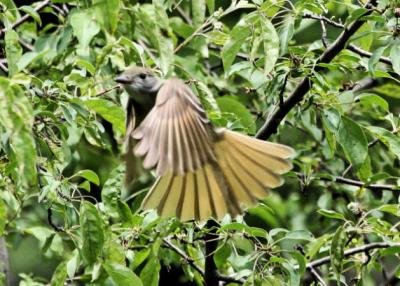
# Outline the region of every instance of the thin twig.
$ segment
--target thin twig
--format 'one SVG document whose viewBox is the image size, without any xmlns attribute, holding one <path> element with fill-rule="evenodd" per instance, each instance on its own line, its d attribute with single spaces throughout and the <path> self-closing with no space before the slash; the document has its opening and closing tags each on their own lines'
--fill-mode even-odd
<svg viewBox="0 0 400 286">
<path fill-rule="evenodd" d="M 321 39 L 324 46 L 326 48 L 328 47 L 327 34 L 326 25 L 325 27 L 325 22 L 322 20 L 320 20 L 320 23 L 322 32 Z"/>
<path fill-rule="evenodd" d="M 200 266 L 196 264 L 194 260 L 190 257 L 183 251 L 178 247 L 172 243 L 169 239 L 165 238 L 163 238 L 163 241 L 166 246 L 175 252 L 184 259 L 186 263 L 187 263 L 197 271 L 203 276 L 205 275 L 204 271 Z"/>
<path fill-rule="evenodd" d="M 20 18 L 14 23 L 11 25 L 11 29 L 14 29 L 26 21 L 31 17 L 30 14 L 27 13 Z M 42 2 L 35 7 L 34 10 L 37 12 L 44 8 L 45 7 L 50 4 L 50 0 L 46 0 Z M 7 28 L 4 28 L 0 30 L 0 35 L 8 30 Z"/>
<path fill-rule="evenodd" d="M 8 74 L 8 69 L 4 64 L 3 62 L 0 62 L 0 68 L 4 73 Z"/>
<path fill-rule="evenodd" d="M 309 269 L 311 273 L 320 284 L 324 286 L 327 286 L 326 282 L 323 279 L 319 274 L 318 271 L 311 266 Z"/>
<path fill-rule="evenodd" d="M 260 129 L 256 135 L 257 138 L 266 139 L 271 135 L 276 132 L 278 127 L 287 114 L 300 102 L 302 101 L 304 97 L 310 90 L 313 84 L 311 79 L 314 73 L 308 73 L 298 85 L 291 94 L 278 109 L 276 109 Z M 350 37 L 355 34 L 358 30 L 366 21 L 360 16 L 360 18 L 349 25 L 323 53 L 317 61 L 316 64 L 315 73 L 324 70 L 324 68 L 317 65 L 323 63 L 330 63 L 346 46 L 346 44 Z M 376 0 L 369 0 L 365 7 L 372 8 L 371 5 L 376 5 Z M 362 16 L 370 15 L 374 9 L 368 9 Z"/>
<path fill-rule="evenodd" d="M 351 256 L 358 253 L 367 252 L 371 250 L 376 249 L 388 248 L 394 246 L 399 247 L 400 243 L 377 242 L 376 242 L 374 243 L 366 244 L 361 246 L 349 249 L 345 251 L 343 256 L 346 257 Z M 331 262 L 331 257 L 329 256 L 325 256 L 325 257 L 315 260 L 306 264 L 306 269 L 309 269 L 320 266 Z"/>
<path fill-rule="evenodd" d="M 116 89 L 120 89 L 122 87 L 119 85 L 117 85 L 115 86 L 100 92 L 95 95 L 95 97 L 98 97 L 103 95 L 107 93 Z"/>
<path fill-rule="evenodd" d="M 313 15 L 307 14 L 302 16 L 304 17 L 302 18 L 310 19 L 321 20 L 330 25 L 334 27 L 343 29 L 345 26 L 342 24 L 338 22 L 336 22 L 324 16 L 318 15 Z"/>
</svg>

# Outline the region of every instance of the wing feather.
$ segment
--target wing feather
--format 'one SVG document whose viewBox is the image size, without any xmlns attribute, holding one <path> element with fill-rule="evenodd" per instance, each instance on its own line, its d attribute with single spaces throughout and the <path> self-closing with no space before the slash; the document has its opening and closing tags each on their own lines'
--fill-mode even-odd
<svg viewBox="0 0 400 286">
<path fill-rule="evenodd" d="M 212 146 L 212 129 L 198 99 L 192 92 L 182 81 L 176 79 L 166 80 L 158 93 L 155 106 L 144 120 L 133 133 L 134 138 L 140 141 L 134 151 L 136 156 L 145 156 L 144 165 L 145 168 L 151 168 L 156 167 L 156 172 L 159 177 L 163 175 L 170 170 L 175 174 L 184 174 L 188 171 L 195 171 L 199 169 L 209 162 L 215 161 L 216 159 Z"/>
</svg>

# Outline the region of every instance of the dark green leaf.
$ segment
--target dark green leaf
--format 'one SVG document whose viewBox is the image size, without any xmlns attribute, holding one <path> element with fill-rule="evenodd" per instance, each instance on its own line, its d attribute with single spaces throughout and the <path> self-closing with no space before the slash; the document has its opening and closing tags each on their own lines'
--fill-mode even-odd
<svg viewBox="0 0 400 286">
<path fill-rule="evenodd" d="M 366 159 L 368 155 L 368 143 L 365 135 L 363 131 L 359 125 L 348 117 L 342 116 L 338 133 L 338 141 L 342 147 L 345 153 L 346 157 L 352 164 L 354 169 L 357 170 L 362 166 Z"/>
<path fill-rule="evenodd" d="M 142 282 L 137 275 L 128 268 L 126 266 L 113 262 L 108 262 L 103 265 L 104 268 L 115 284 L 115 285 L 120 286 L 132 285 L 133 286 L 142 286 L 143 284 Z"/>
<path fill-rule="evenodd" d="M 92 264 L 97 261 L 97 260 L 103 251 L 103 246 L 105 238 L 104 229 L 104 224 L 100 214 L 96 207 L 91 203 L 87 201 L 82 201 L 80 211 L 80 215 L 81 233 L 83 245 L 82 246 L 82 253 L 85 260 L 90 264 Z"/>
</svg>

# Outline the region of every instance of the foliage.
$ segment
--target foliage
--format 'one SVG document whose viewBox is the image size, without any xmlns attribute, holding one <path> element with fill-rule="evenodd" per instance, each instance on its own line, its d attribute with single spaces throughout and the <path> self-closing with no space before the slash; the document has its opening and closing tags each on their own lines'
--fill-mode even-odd
<svg viewBox="0 0 400 286">
<path fill-rule="evenodd" d="M 399 193 L 400 175 L 400 139 L 398 135 L 400 103 L 400 2 L 395 0 L 367 1 L 280 0 L 226 1 L 181 1 L 73 0 L 31 1 L 27 6 L 9 0 L 0 2 L 2 28 L 0 37 L 4 58 L 0 59 L 0 236 L 4 236 L 8 244 L 14 284 L 27 285 L 165 285 L 172 275 L 180 275 L 179 281 L 201 285 L 214 279 L 236 284 L 255 285 L 376 285 L 380 283 L 395 283 L 400 277 Z M 186 80 L 201 100 L 214 124 L 254 135 L 267 119 L 266 127 L 276 125 L 279 131 L 268 139 L 295 147 L 294 171 L 286 175 L 286 184 L 238 218 L 226 217 L 216 228 L 202 222 L 182 223 L 173 218 L 161 219 L 153 212 L 142 212 L 138 207 L 153 179 L 151 173 L 141 176 L 135 193 L 124 192 L 123 143 L 127 95 L 116 87 L 112 77 L 130 65 L 154 67 L 162 77 L 176 76 Z M 206 256 L 210 235 L 217 243 L 216 248 Z M 286 115 L 268 122 L 273 112 Z M 216 277 L 208 278 L 213 267 L 218 271 Z M 343 33 L 350 38 L 341 43 Z"/>
</svg>

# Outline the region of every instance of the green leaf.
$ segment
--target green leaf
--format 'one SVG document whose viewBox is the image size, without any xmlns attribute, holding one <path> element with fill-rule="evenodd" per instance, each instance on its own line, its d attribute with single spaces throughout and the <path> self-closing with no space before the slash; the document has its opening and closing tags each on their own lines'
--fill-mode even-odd
<svg viewBox="0 0 400 286">
<path fill-rule="evenodd" d="M 35 143 L 32 135 L 33 117 L 33 111 L 30 103 L 19 85 L 12 84 L 10 80 L 0 77 L 0 127 L 3 126 L 5 131 L 3 139 L 9 142 L 9 148 L 3 149 L 7 154 L 9 159 L 12 163 L 12 167 L 10 167 L 10 171 L 13 178 L 17 183 L 17 189 L 25 190 L 35 187 L 37 178 L 36 173 L 36 156 Z"/>
<path fill-rule="evenodd" d="M 338 132 L 338 142 L 342 147 L 347 158 L 353 166 L 354 170 L 358 170 L 363 164 L 367 158 L 368 154 L 368 143 L 365 135 L 361 127 L 355 122 L 348 117 L 342 116 Z"/>
<path fill-rule="evenodd" d="M 200 0 L 196 1 L 191 1 L 192 9 L 192 17 L 194 26 L 199 26 L 204 23 L 203 22 L 205 18 L 206 6 L 205 0 Z"/>
<path fill-rule="evenodd" d="M 343 220 L 345 221 L 346 220 L 343 214 L 336 212 L 332 210 L 321 209 L 317 211 L 320 214 L 326 217 L 331 218 Z"/>
<path fill-rule="evenodd" d="M 3 236 L 4 231 L 7 219 L 7 208 L 5 203 L 1 197 L 0 199 L 0 237 Z"/>
<path fill-rule="evenodd" d="M 375 74 L 375 65 L 379 62 L 379 58 L 381 57 L 383 53 L 386 48 L 386 46 L 382 46 L 374 50 L 371 57 L 370 58 L 368 62 L 368 69 L 372 76 L 373 75 Z"/>
<path fill-rule="evenodd" d="M 112 124 L 114 131 L 118 131 L 119 133 L 124 134 L 125 132 L 125 113 L 121 107 L 108 100 L 102 99 L 91 99 L 84 101 L 84 104 L 90 109 L 94 111 L 106 120 Z"/>
<path fill-rule="evenodd" d="M 64 261 L 58 265 L 53 274 L 50 285 L 53 286 L 63 286 L 67 277 L 67 273 L 66 262 Z"/>
<path fill-rule="evenodd" d="M 292 38 L 294 34 L 294 24 L 295 20 L 294 17 L 289 14 L 284 18 L 283 23 L 279 30 L 280 48 L 280 55 L 281 55 L 285 54 L 288 48 L 289 42 Z"/>
<path fill-rule="evenodd" d="M 104 268 L 115 284 L 115 285 L 120 286 L 132 285 L 133 286 L 143 286 L 143 284 L 139 277 L 132 271 L 130 269 L 123 265 L 113 262 L 109 262 L 109 261 L 103 265 Z"/>
<path fill-rule="evenodd" d="M 241 19 L 234 27 L 230 33 L 229 36 L 222 49 L 221 56 L 225 73 L 229 73 L 228 72 L 237 54 L 240 50 L 243 44 L 247 38 L 251 33 L 249 22 L 249 15 L 246 17 Z"/>
<path fill-rule="evenodd" d="M 19 9 L 28 14 L 41 26 L 42 24 L 41 19 L 39 14 L 33 7 L 24 5 L 24 6 L 19 7 Z"/>
<path fill-rule="evenodd" d="M 121 191 L 123 186 L 124 170 L 122 165 L 113 170 L 110 174 L 109 178 L 107 180 L 104 184 L 101 194 L 102 201 L 104 205 L 106 210 L 110 216 L 114 217 L 118 216 L 118 202 L 120 198 Z"/>
<path fill-rule="evenodd" d="M 159 54 L 158 63 L 159 61 L 159 66 L 164 75 L 168 75 L 171 69 L 171 64 L 173 61 L 173 53 L 174 55 L 173 47 L 173 43 L 171 39 L 166 37 L 161 33 L 161 29 L 155 16 L 156 14 L 152 5 L 148 6 L 142 5 L 136 14 L 138 22 L 143 26 L 143 31 L 154 48 L 156 48 Z M 162 27 L 165 29 L 166 27 Z"/>
<path fill-rule="evenodd" d="M 102 29 L 112 34 L 115 32 L 119 20 L 120 0 L 93 0 L 94 14 Z"/>
<path fill-rule="evenodd" d="M 91 203 L 87 201 L 82 201 L 80 211 L 80 219 L 82 242 L 83 242 L 82 249 L 82 254 L 85 260 L 90 264 L 94 264 L 102 253 L 105 237 L 103 227 L 104 229 L 104 224 L 101 216 L 99 212 L 95 206 Z"/>
<path fill-rule="evenodd" d="M 5 43 L 5 49 L 8 66 L 9 71 L 9 75 L 12 76 L 18 72 L 18 66 L 17 64 L 22 55 L 22 49 L 19 43 L 19 36 L 14 30 L 10 29 L 5 33 L 4 41 Z"/>
<path fill-rule="evenodd" d="M 389 109 L 389 105 L 387 101 L 383 98 L 382 97 L 375 94 L 364 93 L 360 95 L 359 98 L 361 105 L 362 105 L 368 109 L 374 106 L 378 106 L 388 113 Z"/>
<path fill-rule="evenodd" d="M 345 244 L 347 239 L 346 233 L 342 225 L 336 231 L 332 239 L 331 247 L 330 250 L 331 266 L 334 271 L 336 275 L 339 281 L 339 277 L 342 270 L 344 253 Z"/>
<path fill-rule="evenodd" d="M 100 32 L 100 27 L 95 17 L 93 17 L 93 11 L 85 9 L 87 10 L 81 9 L 83 10 L 76 11 L 70 15 L 70 23 L 73 29 L 73 33 L 77 38 L 79 42 L 77 53 L 82 56 L 89 56 L 89 46 L 90 42 L 95 35 Z"/>
<path fill-rule="evenodd" d="M 71 177 L 71 178 L 76 177 L 82 177 L 98 186 L 99 184 L 100 186 L 100 182 L 99 178 L 95 172 L 91 170 L 80 170 Z"/>
<path fill-rule="evenodd" d="M 255 119 L 254 117 L 245 106 L 231 96 L 225 96 L 217 99 L 217 103 L 222 113 L 223 112 L 230 113 L 234 114 L 236 118 L 240 121 L 240 123 L 244 128 L 248 129 L 249 133 L 255 133 Z"/>
<path fill-rule="evenodd" d="M 159 284 L 159 273 L 161 268 L 159 260 L 155 257 L 153 255 L 147 262 L 140 274 L 140 279 L 142 280 L 143 284 L 143 285 L 154 286 L 158 286 Z"/>
<path fill-rule="evenodd" d="M 390 51 L 390 56 L 392 63 L 393 70 L 398 74 L 400 75 L 400 44 L 398 40 L 392 47 Z"/>
<path fill-rule="evenodd" d="M 314 237 L 309 231 L 303 230 L 296 230 L 294 231 L 289 232 L 285 235 L 284 239 L 297 240 L 302 240 L 311 241 L 315 238 Z"/>
<path fill-rule="evenodd" d="M 396 135 L 389 131 L 383 128 L 372 126 L 368 126 L 368 130 L 372 133 L 388 147 L 390 151 L 400 159 L 400 139 L 398 135 Z"/>
<path fill-rule="evenodd" d="M 285 4 L 285 0 L 266 0 L 264 1 L 260 1 L 260 3 L 262 3 L 260 8 L 263 13 L 265 13 L 268 17 L 272 17 L 276 15 L 276 14 Z"/>
<path fill-rule="evenodd" d="M 279 56 L 279 38 L 277 33 L 273 25 L 270 20 L 268 20 L 264 15 L 264 17 L 260 15 L 260 22 L 262 34 L 261 34 L 263 42 L 264 48 L 264 73 L 269 74 L 271 70 L 273 70 L 275 64 Z"/>
</svg>

